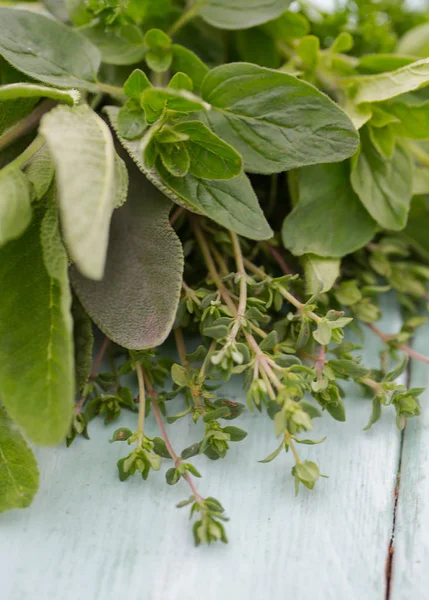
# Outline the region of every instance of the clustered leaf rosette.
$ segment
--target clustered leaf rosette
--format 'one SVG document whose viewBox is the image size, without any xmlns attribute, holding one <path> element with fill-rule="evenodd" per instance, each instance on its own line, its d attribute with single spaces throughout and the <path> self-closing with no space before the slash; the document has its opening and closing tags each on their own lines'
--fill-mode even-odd
<svg viewBox="0 0 429 600">
<path fill-rule="evenodd" d="M 119 426 L 110 441 L 126 441 L 131 451 L 117 462 L 121 482 L 140 472 L 144 481 L 167 460 L 166 482 L 188 484 L 192 495 L 178 506 L 190 505 L 195 544 L 226 541 L 224 508 L 216 498 L 201 496 L 194 481 L 202 475 L 189 459 L 221 459 L 252 434 L 230 422 L 249 410 L 268 414 L 278 441 L 275 450 L 259 462 L 272 462 L 283 450 L 293 456 L 291 471 L 296 486 L 311 489 L 322 476 L 316 463 L 300 456 L 298 444 L 313 445 L 325 440 L 306 437 L 324 411 L 340 423 L 347 418 L 347 380 L 359 384 L 373 400 L 367 430 L 380 419 L 383 407 L 393 407 L 399 429 L 420 412 L 420 388 L 406 388 L 403 377 L 410 358 L 429 361 L 408 346 L 416 329 L 426 321 L 429 207 L 429 54 L 426 15 L 387 2 L 380 7 L 349 1 L 332 16 L 321 12 L 318 19 L 304 6 L 292 11 L 285 0 L 209 0 L 186 3 L 181 0 L 80 0 L 64 4 L 45 3 L 51 14 L 0 6 L 0 289 L 0 511 L 29 505 L 38 487 L 37 463 L 25 439 L 45 446 L 89 436 L 91 420 L 101 416 L 107 424 L 119 419 L 124 409 L 136 413 L 136 431 Z M 393 291 L 404 312 L 401 331 L 387 335 L 374 324 L 382 317 L 381 295 Z M 365 366 L 355 337 L 344 337 L 345 330 L 370 331 L 382 341 L 380 369 Z M 187 417 L 197 424 L 194 442 L 176 454 L 165 426 Z M 248 406 L 229 397 L 222 385 L 233 377 L 243 378 Z M 150 413 L 157 422 L 161 437 L 148 437 L 144 422 Z M 165 342 L 170 335 L 176 342 L 175 360 Z"/>
</svg>

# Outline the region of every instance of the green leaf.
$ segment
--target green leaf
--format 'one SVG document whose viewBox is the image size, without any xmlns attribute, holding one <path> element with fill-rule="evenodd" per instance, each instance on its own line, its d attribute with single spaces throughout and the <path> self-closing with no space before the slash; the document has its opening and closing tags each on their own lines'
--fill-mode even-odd
<svg viewBox="0 0 429 600">
<path fill-rule="evenodd" d="M 381 400 L 379 396 L 375 395 L 373 398 L 372 403 L 372 412 L 368 423 L 364 429 L 364 431 L 366 431 L 370 429 L 381 417 L 382 408 L 381 407 Z"/>
<path fill-rule="evenodd" d="M 46 144 L 44 144 L 32 157 L 26 165 L 24 169 L 25 174 L 33 189 L 33 191 L 37 200 L 41 200 L 47 193 L 53 180 L 55 172 L 53 162 Z"/>
<path fill-rule="evenodd" d="M 190 166 L 190 159 L 188 151 L 184 144 L 159 144 L 158 149 L 163 165 L 169 172 L 169 173 L 175 177 L 184 177 L 188 173 Z"/>
<path fill-rule="evenodd" d="M 94 338 L 91 320 L 74 294 L 72 306 L 73 331 L 74 349 L 75 374 L 76 388 L 77 392 L 82 391 L 90 376 L 92 363 L 92 357 Z"/>
<path fill-rule="evenodd" d="M 260 460 L 259 463 L 268 463 L 275 459 L 279 454 L 284 447 L 284 441 L 282 441 L 276 450 L 275 450 L 264 459 Z"/>
<path fill-rule="evenodd" d="M 382 73 L 375 75 L 359 76 L 347 79 L 348 82 L 355 84 L 356 88 L 356 94 L 354 99 L 357 104 L 365 102 L 378 102 L 390 99 L 411 91 L 415 90 L 429 83 L 429 59 L 423 59 L 397 69 L 395 71 Z"/>
<path fill-rule="evenodd" d="M 351 377 L 354 379 L 359 379 L 366 376 L 368 373 L 368 369 L 352 360 L 346 359 L 332 359 L 329 361 L 329 365 L 338 375 L 343 376 Z"/>
<path fill-rule="evenodd" d="M 30 191 L 28 180 L 24 174 L 18 169 L 15 169 L 4 172 L 0 171 L 0 248 L 9 241 L 19 237 L 26 229 L 30 223 L 32 215 Z"/>
<path fill-rule="evenodd" d="M 130 103 L 126 103 L 118 112 L 117 120 L 118 130 L 121 136 L 130 140 L 140 138 L 148 127 L 144 111 L 140 108 L 136 108 L 130 105 Z"/>
<path fill-rule="evenodd" d="M 11 509 L 29 507 L 39 487 L 39 474 L 36 460 L 33 453 L 16 426 L 8 417 L 4 408 L 0 405 L 0 513 Z"/>
<path fill-rule="evenodd" d="M 375 221 L 369 216 L 351 187 L 349 179 L 349 166 L 345 163 L 340 164 L 320 165 L 306 168 L 301 171 L 299 182 L 299 201 L 297 205 L 284 221 L 282 232 L 283 243 L 293 254 L 298 255 L 310 253 L 325 257 L 342 257 L 360 248 L 370 241 L 374 235 L 377 228 Z"/>
<path fill-rule="evenodd" d="M 229 434 L 232 442 L 237 442 L 242 440 L 248 436 L 247 432 L 239 428 L 232 426 L 228 426 L 223 428 L 224 432 Z"/>
<path fill-rule="evenodd" d="M 429 204 L 427 198 L 420 196 L 415 196 L 412 201 L 411 208 L 406 228 L 403 230 L 402 235 L 413 248 L 424 260 L 429 261 L 429 238 L 428 234 L 429 228 Z M 428 185 L 428 194 L 429 192 L 429 183 Z"/>
<path fill-rule="evenodd" d="M 310 70 L 314 70 L 318 64 L 319 56 L 320 45 L 319 38 L 313 35 L 309 35 L 302 37 L 298 45 L 297 44 L 296 52 L 303 64 L 305 69 Z"/>
<path fill-rule="evenodd" d="M 74 109 L 62 106 L 56 108 L 43 117 L 39 132 L 45 137 L 56 167 L 56 174 L 59 191 L 60 212 L 64 238 L 71 255 L 81 272 L 86 276 L 97 280 L 103 277 L 108 241 L 110 221 L 116 198 L 115 155 L 113 140 L 107 125 L 98 115 L 85 105 Z"/>
<path fill-rule="evenodd" d="M 101 24 L 89 27 L 83 27 L 79 30 L 100 52 L 103 63 L 115 65 L 130 65 L 140 62 L 143 58 L 147 50 L 144 44 L 144 38 L 142 32 L 136 25 L 130 24 L 122 25 L 111 30 Z"/>
<path fill-rule="evenodd" d="M 236 0 L 232 3 L 231 0 L 207 0 L 200 10 L 201 17 L 209 24 L 220 29 L 232 30 L 239 29 L 244 29 L 267 22 L 280 16 L 286 9 L 290 0 Z"/>
<path fill-rule="evenodd" d="M 145 89 L 152 87 L 152 86 L 146 74 L 140 69 L 135 69 L 130 75 L 125 82 L 123 87 L 124 93 L 128 98 L 136 100 L 140 100 L 141 95 Z"/>
<path fill-rule="evenodd" d="M 190 50 L 178 44 L 173 44 L 171 48 L 172 54 L 172 61 L 171 68 L 174 73 L 182 72 L 189 76 L 193 83 L 194 91 L 199 94 L 199 92 L 203 81 L 209 70 L 207 66 Z"/>
<path fill-rule="evenodd" d="M 82 35 L 53 19 L 31 12 L 9 8 L 0 7 L 0 54 L 17 69 L 38 80 L 54 85 L 83 88 L 92 91 L 97 89 L 96 82 L 97 74 L 100 64 L 100 54 L 96 47 Z"/>
<path fill-rule="evenodd" d="M 161 344 L 169 333 L 173 323 L 180 295 L 183 264 L 183 253 L 179 239 L 168 223 L 170 204 L 130 162 L 128 168 L 130 175 L 130 185 L 127 203 L 113 214 L 104 279 L 99 282 L 84 278 L 73 266 L 71 270 L 71 279 L 75 290 L 82 304 L 92 319 L 109 338 L 120 345 L 132 349 L 151 348 Z"/>
<path fill-rule="evenodd" d="M 397 136 L 415 139 L 429 139 L 429 100 L 420 104 L 409 104 L 397 101 L 387 104 L 386 109 L 389 113 L 395 116 L 401 122 L 396 122 L 392 124 L 392 128 Z"/>
<path fill-rule="evenodd" d="M 429 23 L 426 22 L 414 27 L 405 33 L 398 43 L 396 51 L 399 54 L 420 57 L 424 58 L 429 56 Z"/>
<path fill-rule="evenodd" d="M 59 101 L 73 106 L 73 105 L 77 104 L 80 98 L 80 92 L 77 90 L 63 90 L 30 83 L 15 83 L 1 86 L 0 87 L 0 102 L 4 102 L 21 98 L 39 98 L 44 97 Z"/>
<path fill-rule="evenodd" d="M 180 89 L 185 90 L 191 92 L 193 91 L 193 81 L 189 76 L 182 72 L 177 72 L 171 79 L 168 84 L 168 88 L 180 90 Z"/>
<path fill-rule="evenodd" d="M 171 38 L 165 33 L 159 29 L 151 29 L 145 33 L 144 41 L 147 47 L 153 50 L 162 49 L 168 49 L 171 44 Z"/>
<path fill-rule="evenodd" d="M 174 131 L 187 135 L 188 139 L 185 144 L 188 153 L 190 157 L 190 166 L 189 171 L 193 176 L 211 180 L 225 180 L 239 175 L 242 169 L 242 160 L 240 155 L 229 145 L 212 132 L 201 121 L 187 121 L 173 126 Z"/>
<path fill-rule="evenodd" d="M 211 129 L 235 148 L 243 158 L 245 171 L 269 174 L 316 163 L 341 161 L 355 153 L 358 143 L 357 133 L 349 118 L 334 102 L 311 85 L 288 74 L 245 63 L 233 63 L 218 67 L 209 72 L 203 82 L 201 95 L 212 106 L 212 110 L 203 114 L 201 118 L 209 123 Z"/>
<path fill-rule="evenodd" d="M 269 33 L 274 38 L 278 40 L 284 41 L 291 39 L 299 38 L 305 35 L 309 32 L 310 26 L 308 20 L 301 14 L 290 11 L 286 11 L 276 19 L 268 22 L 262 25 L 263 30 Z"/>
<path fill-rule="evenodd" d="M 114 431 L 112 437 L 113 438 L 108 441 L 111 443 L 118 441 L 125 441 L 130 437 L 134 434 L 133 433 L 129 428 L 123 427 Z"/>
<path fill-rule="evenodd" d="M 0 287 L 9 293 L 0 295 L 0 395 L 9 414 L 33 442 L 48 445 L 59 443 L 66 435 L 69 428 L 73 410 L 74 385 L 71 304 L 67 275 L 67 256 L 60 240 L 55 205 L 52 199 L 44 217 L 38 211 L 30 226 L 18 240 L 10 242 L 0 250 Z"/>
<path fill-rule="evenodd" d="M 238 31 L 236 35 L 237 48 L 241 61 L 252 63 L 264 67 L 275 69 L 281 67 L 281 57 L 277 49 L 276 43 L 271 35 L 259 27 Z"/>
<path fill-rule="evenodd" d="M 128 141 L 119 136 L 119 140 L 146 177 L 168 197 L 174 202 L 183 206 L 193 212 L 206 215 L 227 228 L 251 239 L 268 239 L 272 236 L 272 232 L 259 206 L 258 201 L 249 181 L 245 175 L 241 175 L 230 180 L 209 182 L 203 179 L 196 178 L 189 174 L 184 179 L 171 176 L 161 165 L 161 174 L 154 169 L 148 170 L 142 162 L 140 143 Z M 115 131 L 117 131 L 117 117 L 118 109 L 114 107 L 106 107 L 106 112 Z"/>
<path fill-rule="evenodd" d="M 176 363 L 171 366 L 171 376 L 174 383 L 180 387 L 185 387 L 189 385 L 190 381 L 186 368 Z"/>
<path fill-rule="evenodd" d="M 148 105 L 154 108 L 155 110 L 163 107 L 164 103 L 171 110 L 182 112 L 190 112 L 204 110 L 208 109 L 210 107 L 197 96 L 185 90 L 177 90 L 173 88 L 156 88 L 154 87 L 145 89 L 140 100 L 144 109 Z"/>
<path fill-rule="evenodd" d="M 388 160 L 391 159 L 395 149 L 396 143 L 395 134 L 393 128 L 389 125 L 385 127 L 373 127 L 369 124 L 368 130 L 369 136 L 372 143 L 374 147 L 381 156 Z"/>
<path fill-rule="evenodd" d="M 331 339 L 332 335 L 332 331 L 330 326 L 326 319 L 321 319 L 318 323 L 317 329 L 313 333 L 314 338 L 319 344 L 324 345 L 328 345 Z"/>
<path fill-rule="evenodd" d="M 381 156 L 373 146 L 366 131 L 362 129 L 361 138 L 361 148 L 357 160 L 352 162 L 351 183 L 354 190 L 369 213 L 384 229 L 399 230 L 405 226 L 407 219 L 412 193 L 412 164 L 409 156 L 403 147 L 398 144 L 390 160 Z"/>
<path fill-rule="evenodd" d="M 329 291 L 333 286 L 340 273 L 340 269 L 341 261 L 334 258 L 322 258 L 311 254 L 309 255 L 305 255 L 302 259 L 304 270 L 306 285 L 306 293 L 311 296 Z"/>
</svg>

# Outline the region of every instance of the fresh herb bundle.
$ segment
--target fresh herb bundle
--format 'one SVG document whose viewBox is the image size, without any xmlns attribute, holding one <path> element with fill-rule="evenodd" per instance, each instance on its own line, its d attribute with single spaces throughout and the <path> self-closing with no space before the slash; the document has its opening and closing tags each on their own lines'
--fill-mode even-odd
<svg viewBox="0 0 429 600">
<path fill-rule="evenodd" d="M 38 487 L 37 463 L 25 440 L 46 446 L 88 435 L 89 422 L 100 415 L 109 424 L 125 409 L 137 412 L 135 431 L 119 427 L 110 440 L 128 442 L 117 468 L 121 482 L 138 473 L 146 480 L 164 459 L 172 463 L 165 476 L 169 485 L 184 479 L 192 495 L 178 506 L 190 506 L 195 542 L 226 541 L 224 509 L 218 499 L 201 496 L 194 479 L 201 476 L 190 460 L 200 453 L 212 460 L 222 458 L 248 433 L 231 423 L 245 410 L 257 410 L 273 420 L 273 452 L 260 462 L 270 462 L 284 451 L 292 454 L 291 472 L 297 492 L 301 484 L 312 489 L 321 475 L 316 462 L 300 459 L 298 445 L 323 442 L 306 437 L 323 410 L 340 422 L 347 417 L 341 380 L 353 380 L 374 398 L 367 428 L 373 426 L 387 405 L 395 411 L 398 428 L 419 413 L 419 389 L 408 389 L 398 381 L 410 357 L 429 362 L 408 346 L 415 329 L 423 323 L 429 275 L 429 71 L 428 18 L 393 0 L 349 2 L 334 14 L 325 14 L 304 2 L 289 6 L 287 0 L 72 0 L 49 2 L 0 9 L 0 511 L 29 505 Z M 385 343 L 380 370 L 361 365 L 359 344 L 344 340 L 345 327 L 358 335 L 370 327 Z M 398 334 L 386 335 L 375 324 L 381 317 L 379 297 L 392 289 L 404 310 L 404 325 Z M 205 424 L 203 437 L 188 448 L 173 449 L 165 425 L 183 417 Z M 248 407 L 223 397 L 222 384 L 234 376 L 244 379 Z M 152 439 L 145 434 L 145 415 L 153 411 L 161 435 Z M 168 336 L 176 342 L 178 362 L 162 348 Z M 138 378 L 138 398 L 125 382 L 132 373 Z M 92 362 L 95 324 L 103 335 Z M 107 357 L 110 370 L 99 369 Z M 183 403 L 177 413 L 171 400 Z"/>
</svg>

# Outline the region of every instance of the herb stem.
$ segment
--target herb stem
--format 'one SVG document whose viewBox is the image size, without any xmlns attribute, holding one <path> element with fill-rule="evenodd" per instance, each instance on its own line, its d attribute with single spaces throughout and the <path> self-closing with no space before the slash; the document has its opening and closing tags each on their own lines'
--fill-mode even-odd
<svg viewBox="0 0 429 600">
<path fill-rule="evenodd" d="M 176 21 L 170 28 L 167 32 L 168 36 L 172 37 L 178 33 L 178 31 L 197 15 L 202 5 L 201 1 L 196 3 L 196 4 L 192 6 L 179 17 Z"/>
<path fill-rule="evenodd" d="M 111 341 L 105 336 L 102 344 L 93 364 L 90 375 L 88 379 L 88 383 L 90 383 L 94 380 L 97 375 L 99 370 L 105 353 Z M 81 412 L 84 405 L 87 399 L 88 394 L 84 394 L 77 403 L 75 409 L 75 414 L 79 414 Z"/>
<path fill-rule="evenodd" d="M 320 345 L 319 352 L 317 358 L 315 362 L 315 368 L 317 375 L 317 379 L 320 381 L 323 377 L 323 369 L 325 364 L 325 360 L 326 348 L 324 345 Z"/>
<path fill-rule="evenodd" d="M 237 268 L 237 274 L 240 279 L 240 291 L 238 308 L 234 318 L 235 320 L 232 329 L 228 336 L 226 345 L 230 345 L 234 343 L 241 326 L 245 315 L 247 302 L 247 288 L 246 273 L 244 267 L 243 257 L 239 240 L 237 234 L 231 231 L 230 234 L 233 246 L 235 259 Z"/>
<path fill-rule="evenodd" d="M 45 139 L 41 136 L 37 136 L 25 150 L 16 158 L 8 164 L 2 169 L 2 174 L 13 170 L 22 168 L 42 147 L 45 143 Z"/>
<path fill-rule="evenodd" d="M 125 95 L 122 87 L 111 85 L 106 83 L 98 82 L 97 81 L 97 86 L 101 92 L 114 96 L 125 98 Z"/>
<path fill-rule="evenodd" d="M 164 441 L 168 451 L 172 458 L 176 468 L 181 464 L 182 460 L 176 453 L 173 447 L 166 431 L 155 393 L 152 396 L 152 404 L 154 415 L 161 433 L 161 436 Z M 191 476 L 186 470 L 183 477 L 188 484 L 196 501 L 203 507 L 204 500 L 199 493 Z"/>
<path fill-rule="evenodd" d="M 186 294 L 187 295 L 192 299 L 194 303 L 198 306 L 201 304 L 201 301 L 196 294 L 194 290 L 187 285 L 183 280 L 182 283 L 182 287 Z"/>
<path fill-rule="evenodd" d="M 294 444 L 291 436 L 289 432 L 290 431 L 285 430 L 284 433 L 284 437 L 285 441 L 290 448 L 297 464 L 301 462 L 301 460 Z"/>
<path fill-rule="evenodd" d="M 223 299 L 234 315 L 236 314 L 237 309 L 227 289 L 223 283 L 218 272 L 215 264 L 208 244 L 204 236 L 198 220 L 198 217 L 192 216 L 190 220 L 191 226 L 193 231 L 204 257 L 208 271 L 211 277 Z"/>
<path fill-rule="evenodd" d="M 182 366 L 187 367 L 189 363 L 186 357 L 186 348 L 184 340 L 183 333 L 182 329 L 179 327 L 174 329 L 174 333 L 176 346 Z"/>
<path fill-rule="evenodd" d="M 136 362 L 136 370 L 138 379 L 139 393 L 139 412 L 138 417 L 137 440 L 137 445 L 141 448 L 143 443 L 144 435 L 144 430 L 145 412 L 146 406 L 145 387 L 143 370 L 140 363 Z"/>
<path fill-rule="evenodd" d="M 19 138 L 33 130 L 38 124 L 42 116 L 55 106 L 55 102 L 51 100 L 46 100 L 37 106 L 28 116 L 11 127 L 4 133 L 0 136 L 0 151 L 15 142 Z"/>
<path fill-rule="evenodd" d="M 429 365 L 429 357 L 426 356 L 414 350 L 410 347 L 404 344 L 401 344 L 395 341 L 394 340 L 394 335 L 390 334 L 386 334 L 377 328 L 374 324 L 371 323 L 367 325 L 385 344 L 390 344 L 404 352 L 411 358 L 413 358 Z"/>
<path fill-rule="evenodd" d="M 278 250 L 272 246 L 269 242 L 263 242 L 263 246 L 267 249 L 279 266 L 283 273 L 283 274 L 288 275 L 292 274 L 292 272 Z"/>
<path fill-rule="evenodd" d="M 169 221 L 170 225 L 172 226 L 181 215 L 182 214 L 185 212 L 185 208 L 181 206 L 177 206 L 176 208 L 171 215 Z"/>
</svg>

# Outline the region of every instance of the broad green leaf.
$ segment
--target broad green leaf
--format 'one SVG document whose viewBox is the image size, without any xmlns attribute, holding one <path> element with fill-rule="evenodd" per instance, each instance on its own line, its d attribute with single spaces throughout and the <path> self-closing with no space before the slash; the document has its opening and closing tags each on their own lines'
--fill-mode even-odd
<svg viewBox="0 0 429 600">
<path fill-rule="evenodd" d="M 429 194 L 429 168 L 425 167 L 414 166 L 413 173 L 413 195 Z"/>
<path fill-rule="evenodd" d="M 6 171 L 3 175 L 0 170 L 0 248 L 10 241 L 17 238 L 24 232 L 31 222 L 32 215 L 30 189 L 28 181 L 25 175 L 18 169 Z"/>
<path fill-rule="evenodd" d="M 94 279 L 102 279 L 108 242 L 110 220 L 115 204 L 115 153 L 113 140 L 107 125 L 98 115 L 86 106 L 81 106 L 73 109 L 62 106 L 54 109 L 44 116 L 41 122 L 40 133 L 45 137 L 55 165 L 59 196 L 61 220 L 65 242 L 72 257 L 83 274 Z"/>
<path fill-rule="evenodd" d="M 67 276 L 67 256 L 59 237 L 55 202 L 51 202 L 43 217 L 38 210 L 30 226 L 21 237 L 0 249 L 0 287 L 9 293 L 0 295 L 0 395 L 9 414 L 31 440 L 39 444 L 50 445 L 59 443 L 65 436 L 69 428 L 74 404 L 74 389 L 72 323 L 70 313 L 71 300 Z"/>
<path fill-rule="evenodd" d="M 136 25 L 124 25 L 110 30 L 101 24 L 93 26 L 80 28 L 80 32 L 97 47 L 101 54 L 101 58 L 104 63 L 116 65 L 128 65 L 137 63 L 141 61 L 145 55 L 146 49 L 142 32 Z"/>
<path fill-rule="evenodd" d="M 237 48 L 241 61 L 252 63 L 264 67 L 275 69 L 280 67 L 282 63 L 282 58 L 277 48 L 275 39 L 260 27 L 257 27 L 237 32 L 236 37 Z"/>
<path fill-rule="evenodd" d="M 429 56 L 429 23 L 426 22 L 413 28 L 406 32 L 404 36 L 399 40 L 396 52 L 400 54 L 424 58 Z"/>
<path fill-rule="evenodd" d="M 143 71 L 139 69 L 135 69 L 130 75 L 125 82 L 123 88 L 124 93 L 129 99 L 139 100 L 141 95 L 145 89 L 152 87 L 152 86 L 147 76 Z"/>
<path fill-rule="evenodd" d="M 39 487 L 39 474 L 36 460 L 33 453 L 15 424 L 11 420 L 7 415 L 5 410 L 0 404 L 0 513 L 11 509 L 29 507 Z"/>
<path fill-rule="evenodd" d="M 400 122 L 393 123 L 392 127 L 396 135 L 403 137 L 415 139 L 429 139 L 429 100 L 420 104 L 408 104 L 400 101 L 390 103 L 385 107 L 388 112 L 396 117 Z"/>
<path fill-rule="evenodd" d="M 148 103 L 155 110 L 163 108 L 164 104 L 166 105 L 168 109 L 183 112 L 190 112 L 204 110 L 208 110 L 210 107 L 198 97 L 191 93 L 185 90 L 178 90 L 171 88 L 146 88 L 142 95 L 141 102 L 144 109 Z"/>
<path fill-rule="evenodd" d="M 53 99 L 71 105 L 77 104 L 80 98 L 80 92 L 77 90 L 61 90 L 36 84 L 24 83 L 14 83 L 9 85 L 0 86 L 0 103 L 11 100 L 15 100 L 21 98 L 39 98 L 44 97 Z"/>
<path fill-rule="evenodd" d="M 424 260 L 429 261 L 429 238 L 428 234 L 429 228 L 429 203 L 427 198 L 422 196 L 417 196 L 413 198 L 406 228 L 401 232 L 401 236 L 404 236 L 406 240 L 413 248 Z"/>
<path fill-rule="evenodd" d="M 113 214 L 105 273 L 102 281 L 98 282 L 86 279 L 73 266 L 70 273 L 73 286 L 82 304 L 92 319 L 107 336 L 119 345 L 132 349 L 152 348 L 161 344 L 169 333 L 173 323 L 180 295 L 183 265 L 183 253 L 180 241 L 167 220 L 172 204 L 130 163 L 130 188 L 127 202 Z"/>
<path fill-rule="evenodd" d="M 333 258 L 323 258 L 311 254 L 303 256 L 302 260 L 303 262 L 307 294 L 311 296 L 321 293 L 329 291 L 333 286 L 340 273 L 340 260 Z"/>
<path fill-rule="evenodd" d="M 190 50 L 178 44 L 173 44 L 171 48 L 172 54 L 172 63 L 171 68 L 174 73 L 181 72 L 189 76 L 193 83 L 195 93 L 199 92 L 203 81 L 209 70 L 207 66 Z"/>
<path fill-rule="evenodd" d="M 140 138 L 148 127 L 144 111 L 140 108 L 133 107 L 130 103 L 126 103 L 119 111 L 118 116 L 118 130 L 121 136 L 129 140 Z"/>
<path fill-rule="evenodd" d="M 245 63 L 232 63 L 214 69 L 208 73 L 203 82 L 201 95 L 213 108 L 201 116 L 220 137 L 232 145 L 243 157 L 245 171 L 261 173 L 274 173 L 316 163 L 338 162 L 354 154 L 358 144 L 357 132 L 349 118 L 334 102 L 311 85 L 288 74 Z"/>
<path fill-rule="evenodd" d="M 282 232 L 283 243 L 293 254 L 298 255 L 310 253 L 325 257 L 334 257 L 339 258 L 355 251 L 370 241 L 376 232 L 377 226 L 374 220 L 370 217 L 351 187 L 349 177 L 349 166 L 345 163 L 340 164 L 322 165 L 309 167 L 300 171 L 299 188 L 299 201 L 297 205 L 284 221 Z"/>
<path fill-rule="evenodd" d="M 395 149 L 396 144 L 396 140 L 394 131 L 392 126 L 390 125 L 383 127 L 372 127 L 370 123 L 368 129 L 369 137 L 374 147 L 381 156 L 388 160 L 391 159 Z"/>
<path fill-rule="evenodd" d="M 170 174 L 176 177 L 183 177 L 188 173 L 190 165 L 190 159 L 189 154 L 184 144 L 159 144 L 158 149 L 162 163 Z"/>
<path fill-rule="evenodd" d="M 384 229 L 399 230 L 405 226 L 408 214 L 412 193 L 412 164 L 408 154 L 398 143 L 390 161 L 380 155 L 371 142 L 367 132 L 363 130 L 361 136 L 361 148 L 357 160 L 353 161 L 351 176 L 351 183 L 354 190 L 369 213 Z"/>
<path fill-rule="evenodd" d="M 268 22 L 262 25 L 263 30 L 270 34 L 274 38 L 281 41 L 286 41 L 290 39 L 299 38 L 305 35 L 309 32 L 310 26 L 308 20 L 303 15 L 290 11 L 286 11 L 276 19 Z"/>
<path fill-rule="evenodd" d="M 365 102 L 379 102 L 393 98 L 421 87 L 421 86 L 429 84 L 429 59 L 423 59 L 402 67 L 391 72 L 386 72 L 375 75 L 359 76 L 347 79 L 348 82 L 353 83 L 356 87 L 356 92 L 355 101 L 357 104 Z"/>
<path fill-rule="evenodd" d="M 188 139 L 185 143 L 185 145 L 190 157 L 190 173 L 195 176 L 211 180 L 221 179 L 219 180 L 229 179 L 238 175 L 242 170 L 242 158 L 233 147 L 228 144 L 221 139 L 209 129 L 200 121 L 188 121 L 175 125 L 172 129 L 179 133 L 187 135 Z"/>
<path fill-rule="evenodd" d="M 92 363 L 92 355 L 94 338 L 91 320 L 79 301 L 77 297 L 73 295 L 72 311 L 73 325 L 74 355 L 76 388 L 77 392 L 82 391 L 90 376 Z"/>
<path fill-rule="evenodd" d="M 232 30 L 249 28 L 272 20 L 280 16 L 287 8 L 290 2 L 290 0 L 206 0 L 200 10 L 200 14 L 204 20 L 211 25 L 220 29 Z"/>
<path fill-rule="evenodd" d="M 360 73 L 369 74 L 376 74 L 394 71 L 402 67 L 409 65 L 415 61 L 414 57 L 407 56 L 403 56 L 392 54 L 367 54 L 359 58 L 357 69 Z"/>
<path fill-rule="evenodd" d="M 66 87 L 76 87 L 91 90 L 96 90 L 96 81 L 98 69 L 100 65 L 100 54 L 96 47 L 82 35 L 59 22 L 44 16 L 22 10 L 0 7 L 0 54 L 17 69 L 38 80 L 51 84 Z"/>
<path fill-rule="evenodd" d="M 46 144 L 44 144 L 32 157 L 25 167 L 24 171 L 28 181 L 31 183 L 36 200 L 41 200 L 47 193 L 54 177 L 54 167 L 53 162 Z"/>
<path fill-rule="evenodd" d="M 220 181 L 212 181 L 196 178 L 189 174 L 183 179 L 172 177 L 161 165 L 161 174 L 155 169 L 147 169 L 143 163 L 140 142 L 126 140 L 118 136 L 121 143 L 141 170 L 152 183 L 174 202 L 183 206 L 193 212 L 205 215 L 229 229 L 251 239 L 268 239 L 272 236 L 272 232 L 259 206 L 257 198 L 247 177 L 243 174 L 230 180 Z M 117 120 L 118 108 L 108 106 L 105 110 L 113 127 L 117 132 Z"/>
</svg>

